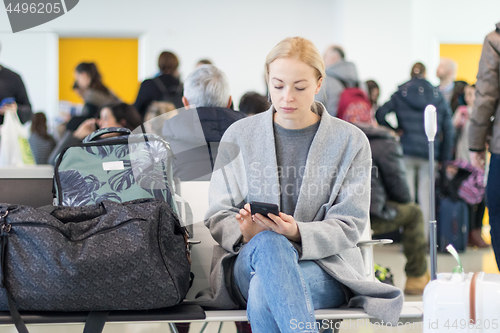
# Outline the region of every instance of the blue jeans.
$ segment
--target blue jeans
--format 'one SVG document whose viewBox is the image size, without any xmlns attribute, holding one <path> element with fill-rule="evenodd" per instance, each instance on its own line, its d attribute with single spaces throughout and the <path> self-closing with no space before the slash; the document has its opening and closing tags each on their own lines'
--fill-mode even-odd
<svg viewBox="0 0 500 333">
<path fill-rule="evenodd" d="M 496 259 L 498 268 L 500 269 L 500 154 L 491 154 L 490 165 L 486 193 L 486 198 L 489 215 L 489 221 L 491 229 L 490 229 L 492 245 Z"/>
<path fill-rule="evenodd" d="M 314 309 L 338 307 L 346 302 L 345 294 L 340 283 L 329 275 L 313 261 L 298 261 L 298 254 L 296 250 L 286 237 L 271 231 L 263 231 L 252 238 L 249 243 L 245 245 L 239 254 L 234 265 L 234 275 L 236 283 L 243 296 L 247 301 L 247 315 L 251 323 L 252 331 L 256 333 L 290 332 L 313 333 L 318 332 L 319 324 L 315 324 Z"/>
</svg>

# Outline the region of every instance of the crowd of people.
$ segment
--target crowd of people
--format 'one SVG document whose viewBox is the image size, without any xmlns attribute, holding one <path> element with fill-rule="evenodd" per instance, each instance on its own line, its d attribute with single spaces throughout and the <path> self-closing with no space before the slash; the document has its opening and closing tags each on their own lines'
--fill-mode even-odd
<svg viewBox="0 0 500 333">
<path fill-rule="evenodd" d="M 267 96 L 250 91 L 242 97 L 235 112 L 226 75 L 208 60 L 202 60 L 183 83 L 180 79 L 177 56 L 170 52 L 161 52 L 158 62 L 160 75 L 142 82 L 134 105 L 125 104 L 104 84 L 95 63 L 81 63 L 76 67 L 74 90 L 83 98 L 83 113 L 68 122 L 62 139 L 58 143 L 48 134 L 45 114 L 36 112 L 32 118 L 30 143 L 37 163 L 54 163 L 56 156 L 67 146 L 76 144 L 99 127 L 125 127 L 133 130 L 143 123 L 148 130 L 166 138 L 176 156 L 173 175 L 183 180 L 211 180 L 210 203 L 205 222 L 219 246 L 215 251 L 211 276 L 212 288 L 200 294 L 197 301 L 203 306 L 222 309 L 246 308 L 254 332 L 276 332 L 289 330 L 290 318 L 314 324 L 314 309 L 337 307 L 343 304 L 363 307 L 371 314 L 390 322 L 396 322 L 404 299 L 401 290 L 389 285 L 364 280 L 362 259 L 356 244 L 369 220 L 375 235 L 402 229 L 402 246 L 407 259 L 405 294 L 421 294 L 429 280 L 427 261 L 430 183 L 427 139 L 424 128 L 424 108 L 430 104 L 436 106 L 438 126 L 434 158 L 447 176 L 457 165 L 483 169 L 491 119 L 498 101 L 498 71 L 493 75 L 487 65 L 494 59 L 497 67 L 500 44 L 500 23 L 485 44 L 476 86 L 456 79 L 457 65 L 452 59 L 441 59 L 436 75 L 441 81 L 437 87 L 428 82 L 425 64 L 418 62 L 411 67 L 409 80 L 401 85 L 386 103 L 379 105 L 380 86 L 374 80 L 360 81 L 355 64 L 346 60 L 346 54 L 340 46 L 330 46 L 322 56 L 310 41 L 297 37 L 284 39 L 272 49 L 265 62 Z M 25 122 L 32 111 L 24 87 L 16 73 L 0 68 L 0 97 L 15 97 L 20 118 Z M 488 247 L 480 234 L 486 203 L 484 197 L 480 203 L 470 204 L 469 246 Z M 279 205 L 279 215 L 251 214 L 251 200 Z M 498 167 L 498 134 L 494 129 L 491 144 L 493 170 Z M 7 90 L 2 83 L 4 77 L 15 78 L 16 84 Z M 251 331 L 244 323 L 237 323 L 239 333 Z M 498 239 L 491 237 L 498 258 Z M 496 190 L 491 189 L 487 198 L 497 198 Z M 490 181 L 497 181 L 499 176 L 490 174 Z M 492 223 L 492 237 L 498 227 Z"/>
</svg>

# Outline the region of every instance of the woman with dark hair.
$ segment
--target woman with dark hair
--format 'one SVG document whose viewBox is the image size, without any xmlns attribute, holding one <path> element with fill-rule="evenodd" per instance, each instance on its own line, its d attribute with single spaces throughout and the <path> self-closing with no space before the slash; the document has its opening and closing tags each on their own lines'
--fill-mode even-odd
<svg viewBox="0 0 500 333">
<path fill-rule="evenodd" d="M 85 103 L 82 113 L 82 117 L 80 123 L 85 119 L 90 117 L 94 117 L 99 109 L 104 105 L 112 103 L 116 103 L 120 102 L 118 98 L 103 84 L 101 75 L 98 70 L 96 64 L 89 62 L 91 63 L 81 63 L 76 67 L 74 75 L 75 77 L 75 82 L 73 88 L 83 99 Z M 72 129 L 76 128 L 79 124 L 74 124 Z"/>
<path fill-rule="evenodd" d="M 48 157 L 56 145 L 56 143 L 53 137 L 47 133 L 47 120 L 45 114 L 41 112 L 33 114 L 32 119 L 31 130 L 31 134 L 29 138 L 29 142 L 36 164 L 47 164 Z"/>
<path fill-rule="evenodd" d="M 372 80 L 367 80 L 366 83 L 368 94 L 369 99 L 372 106 L 372 110 L 375 111 L 378 109 L 378 99 L 380 94 L 380 90 L 379 86 L 376 81 Z"/>
<path fill-rule="evenodd" d="M 422 63 L 418 62 L 413 65 L 410 73 L 411 79 L 399 87 L 398 91 L 393 94 L 390 100 L 378 109 L 376 113 L 376 118 L 379 124 L 394 129 L 400 136 L 400 140 L 403 147 L 404 157 L 407 173 L 407 179 L 413 202 L 417 200 L 423 211 L 426 237 L 428 236 L 430 182 L 428 154 L 428 141 L 424 127 L 424 111 L 427 105 L 435 105 L 437 112 L 438 130 L 435 142 L 435 159 L 442 163 L 451 160 L 454 137 L 454 131 L 451 120 L 451 110 L 440 91 L 425 79 L 426 75 L 426 68 Z M 391 126 L 384 116 L 391 112 L 395 112 L 398 124 L 397 129 Z"/>
<path fill-rule="evenodd" d="M 102 107 L 99 113 L 99 118 L 91 118 L 84 121 L 74 132 L 68 131 L 52 152 L 49 158 L 49 164 L 54 164 L 57 156 L 64 149 L 67 147 L 77 145 L 87 136 L 99 128 L 116 127 L 122 127 L 130 129 L 131 131 L 140 126 L 142 122 L 141 117 L 134 106 L 123 103 L 116 103 L 114 104 L 106 105 Z"/>
<path fill-rule="evenodd" d="M 143 81 L 140 88 L 134 105 L 143 118 L 148 108 L 153 101 L 159 101 L 170 102 L 174 104 L 176 108 L 182 108 L 183 87 L 179 79 L 179 74 L 177 69 L 179 65 L 179 61 L 176 55 L 171 52 L 164 51 L 160 55 L 158 61 L 158 66 L 160 71 L 160 75 L 154 78 Z"/>
</svg>

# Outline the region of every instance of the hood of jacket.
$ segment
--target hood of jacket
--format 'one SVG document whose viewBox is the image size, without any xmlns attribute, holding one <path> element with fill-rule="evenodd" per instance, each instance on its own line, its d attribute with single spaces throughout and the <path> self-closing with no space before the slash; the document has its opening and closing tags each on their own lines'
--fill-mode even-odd
<svg viewBox="0 0 500 333">
<path fill-rule="evenodd" d="M 182 141 L 204 145 L 208 142 L 220 142 L 222 136 L 227 128 L 234 122 L 246 116 L 242 113 L 227 108 L 215 107 L 199 107 L 195 109 L 184 109 L 179 114 L 164 122 L 162 134 L 170 140 Z"/>
<path fill-rule="evenodd" d="M 430 104 L 436 106 L 440 103 L 443 98 L 438 88 L 433 86 L 430 82 L 422 78 L 414 78 L 400 86 L 396 94 L 398 94 L 402 100 L 404 100 L 414 111 L 423 112 L 426 106 Z"/>
<path fill-rule="evenodd" d="M 355 65 L 351 62 L 349 62 L 342 60 L 332 65 L 326 69 L 326 74 L 331 77 L 338 79 L 340 79 L 346 83 L 348 87 L 354 87 L 358 82 L 358 78 L 357 71 Z"/>
</svg>

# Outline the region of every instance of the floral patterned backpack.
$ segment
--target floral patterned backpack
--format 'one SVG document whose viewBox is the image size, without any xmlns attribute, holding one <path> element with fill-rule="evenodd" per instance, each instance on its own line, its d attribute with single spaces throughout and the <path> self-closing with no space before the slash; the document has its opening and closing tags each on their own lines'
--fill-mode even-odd
<svg viewBox="0 0 500 333">
<path fill-rule="evenodd" d="M 80 145 L 69 147 L 62 151 L 56 161 L 54 172 L 54 205 L 71 206 L 87 206 L 107 200 L 121 202 L 144 198 L 153 198 L 165 200 L 173 209 L 178 214 L 172 178 L 172 162 L 173 154 L 167 142 L 157 135 L 148 133 L 134 134 L 126 128 L 103 128 L 91 134 L 84 139 Z M 121 135 L 96 140 L 104 135 L 108 135 L 115 132 Z"/>
</svg>

